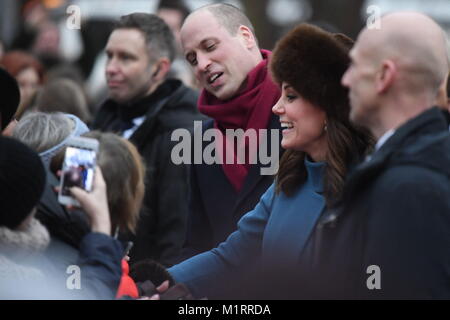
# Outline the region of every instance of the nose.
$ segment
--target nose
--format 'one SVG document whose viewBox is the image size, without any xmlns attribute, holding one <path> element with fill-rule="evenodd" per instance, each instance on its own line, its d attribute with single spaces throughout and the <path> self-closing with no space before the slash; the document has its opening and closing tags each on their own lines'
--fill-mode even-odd
<svg viewBox="0 0 450 320">
<path fill-rule="evenodd" d="M 111 75 L 117 73 L 119 69 L 119 67 L 117 63 L 117 60 L 113 57 L 107 59 L 109 60 L 107 61 L 105 71 L 107 75 Z"/>
<path fill-rule="evenodd" d="M 206 55 L 202 54 L 198 54 L 197 57 L 197 67 L 199 71 L 204 72 L 208 70 L 211 64 L 211 59 Z"/>
<path fill-rule="evenodd" d="M 349 67 L 343 75 L 341 79 L 341 84 L 345 87 L 349 87 L 350 70 L 350 69 Z"/>
<path fill-rule="evenodd" d="M 283 114 L 284 112 L 284 107 L 282 99 L 282 97 L 280 97 L 276 104 L 272 107 L 272 112 L 277 115 L 279 116 Z"/>
</svg>

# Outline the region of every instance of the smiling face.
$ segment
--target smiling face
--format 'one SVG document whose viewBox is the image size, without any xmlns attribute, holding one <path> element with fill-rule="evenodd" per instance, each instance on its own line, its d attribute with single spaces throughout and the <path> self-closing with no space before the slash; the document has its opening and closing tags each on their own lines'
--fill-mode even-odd
<svg viewBox="0 0 450 320">
<path fill-rule="evenodd" d="M 254 52 L 256 45 L 253 34 L 247 27 L 241 26 L 235 36 L 231 35 L 217 20 L 208 10 L 200 10 L 187 19 L 181 30 L 181 39 L 184 53 L 188 63 L 192 66 L 195 75 L 201 85 L 209 92 L 221 100 L 227 100 L 236 96 L 245 85 L 245 81 L 249 72 L 256 66 L 259 61 Z"/>
<path fill-rule="evenodd" d="M 155 84 L 152 76 L 153 70 L 149 55 L 148 50 L 143 34 L 138 29 L 116 29 L 110 36 L 106 48 L 107 57 L 108 57 L 105 71 L 110 98 L 119 103 L 124 103 L 141 98 L 149 94 L 154 90 Z"/>
<path fill-rule="evenodd" d="M 274 113 L 280 117 L 280 121 L 282 128 L 282 137 L 281 146 L 285 149 L 289 149 L 306 152 L 310 157 L 316 161 L 323 160 L 326 152 L 326 145 L 327 145 L 325 129 L 326 115 L 323 110 L 307 101 L 300 95 L 288 84 L 284 82 L 282 84 L 282 95 L 277 103 L 272 109 Z"/>
</svg>

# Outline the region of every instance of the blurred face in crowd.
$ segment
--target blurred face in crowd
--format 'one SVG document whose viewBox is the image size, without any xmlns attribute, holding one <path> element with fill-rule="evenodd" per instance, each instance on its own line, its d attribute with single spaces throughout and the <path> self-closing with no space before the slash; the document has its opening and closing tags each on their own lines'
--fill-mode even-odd
<svg viewBox="0 0 450 320">
<path fill-rule="evenodd" d="M 367 48 L 366 44 L 367 40 L 367 36 L 365 32 L 363 32 L 358 39 L 350 53 L 351 64 L 345 73 L 342 78 L 342 85 L 349 88 L 349 95 L 351 107 L 350 118 L 352 121 L 360 125 L 367 125 L 376 109 L 376 92 L 375 85 L 377 70 L 374 60 Z"/>
<path fill-rule="evenodd" d="M 177 45 L 179 46 L 181 42 L 180 37 L 180 31 L 182 23 L 183 15 L 178 11 L 174 9 L 169 9 L 163 8 L 158 11 L 157 15 L 169 26 L 171 30 L 174 35 Z"/>
<path fill-rule="evenodd" d="M 326 116 L 325 112 L 305 99 L 287 83 L 283 81 L 282 86 L 282 94 L 279 100 L 272 109 L 275 114 L 279 116 L 282 129 L 282 137 L 281 146 L 285 149 L 289 149 L 306 152 L 313 160 L 318 161 L 323 160 L 326 152 L 326 143 L 327 145 L 325 130 Z"/>
<path fill-rule="evenodd" d="M 17 74 L 16 79 L 18 83 L 20 91 L 21 100 L 20 101 L 20 105 L 18 109 L 23 111 L 23 108 L 26 108 L 31 102 L 36 93 L 39 88 L 40 82 L 39 76 L 36 70 L 32 67 L 28 67 Z"/>
<path fill-rule="evenodd" d="M 139 99 L 149 94 L 153 91 L 155 86 L 152 75 L 154 71 L 151 63 L 147 45 L 143 34 L 138 29 L 115 29 L 110 36 L 106 46 L 107 62 L 105 71 L 107 83 L 109 91 L 109 97 L 113 100 L 119 103 L 125 103 Z"/>
<path fill-rule="evenodd" d="M 208 10 L 200 10 L 187 18 L 181 30 L 181 40 L 185 57 L 193 69 L 196 77 L 203 88 L 221 100 L 227 100 L 237 95 L 245 86 L 245 81 L 249 72 L 255 67 L 258 62 L 252 52 L 256 45 L 254 37 L 250 30 L 242 25 L 234 37 L 227 31 Z"/>
</svg>

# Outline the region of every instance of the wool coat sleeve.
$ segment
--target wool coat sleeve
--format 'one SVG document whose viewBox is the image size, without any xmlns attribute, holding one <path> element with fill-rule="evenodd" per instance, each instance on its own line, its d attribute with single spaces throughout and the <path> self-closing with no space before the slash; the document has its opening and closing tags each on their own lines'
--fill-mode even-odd
<svg viewBox="0 0 450 320">
<path fill-rule="evenodd" d="M 189 206 L 189 212 L 187 222 L 186 238 L 182 252 L 181 261 L 208 250 L 214 246 L 213 243 L 212 228 L 209 221 L 209 217 L 207 215 L 201 199 L 201 194 L 197 180 L 194 166 L 191 166 L 190 173 L 190 183 Z"/>
<path fill-rule="evenodd" d="M 234 280 L 240 278 L 240 274 L 248 267 L 256 265 L 260 258 L 264 232 L 270 215 L 274 197 L 274 186 L 272 185 L 261 198 L 255 209 L 244 215 L 239 222 L 237 231 L 231 234 L 226 241 L 222 243 L 216 248 L 200 254 L 170 268 L 169 271 L 176 281 L 186 284 L 193 294 L 195 296 L 199 298 L 216 296 L 217 292 L 229 290 L 229 286 L 234 284 Z"/>
<path fill-rule="evenodd" d="M 169 266 L 173 264 L 180 254 L 185 238 L 186 227 L 188 212 L 189 182 L 189 168 L 186 164 L 176 165 L 171 159 L 171 151 L 175 143 L 172 143 L 169 148 L 160 148 L 161 155 L 160 156 L 161 162 L 156 177 L 156 183 L 150 181 L 149 183 L 154 185 L 153 194 L 146 198 L 151 199 L 155 202 L 146 204 L 153 208 L 153 212 L 158 213 L 154 230 L 155 232 L 156 246 L 155 250 L 159 253 L 159 261 L 165 265 Z M 168 132 L 164 140 L 171 140 Z"/>
<path fill-rule="evenodd" d="M 425 167 L 402 166 L 391 168 L 380 177 L 369 200 L 366 204 L 369 209 L 367 220 L 367 240 L 364 250 L 364 266 L 377 265 L 380 269 L 381 288 L 377 290 L 367 290 L 365 279 L 370 276 L 366 273 L 362 282 L 364 294 L 368 294 L 370 298 L 384 298 L 421 299 L 450 298 L 450 232 L 450 186 L 447 177 Z"/>
<path fill-rule="evenodd" d="M 121 243 L 117 240 L 104 234 L 91 232 L 82 239 L 80 246 L 79 259 L 77 264 L 80 268 L 81 280 L 81 294 L 84 299 L 114 299 L 119 285 L 122 273 L 121 262 L 124 253 Z"/>
</svg>

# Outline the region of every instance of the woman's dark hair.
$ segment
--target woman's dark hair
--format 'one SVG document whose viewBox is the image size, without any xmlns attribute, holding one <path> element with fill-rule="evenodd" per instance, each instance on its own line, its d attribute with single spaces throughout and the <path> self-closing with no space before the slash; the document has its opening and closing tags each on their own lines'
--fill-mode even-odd
<svg viewBox="0 0 450 320">
<path fill-rule="evenodd" d="M 273 79 L 278 83 L 286 82 L 292 86 L 298 94 L 318 108 L 324 111 L 326 115 L 326 136 L 328 149 L 326 157 L 326 165 L 324 177 L 324 196 L 329 207 L 339 200 L 341 196 L 347 171 L 351 163 L 364 157 L 372 148 L 374 140 L 367 130 L 352 124 L 349 119 L 350 108 L 347 89 L 342 86 L 340 81 L 350 62 L 348 53 L 353 43 L 351 39 L 341 34 L 332 34 L 312 25 L 302 24 L 292 30 L 277 43 L 270 64 L 270 69 Z M 288 150 L 282 156 L 276 180 L 276 193 L 283 192 L 290 197 L 306 179 L 307 172 L 304 164 L 305 152 Z"/>
</svg>

